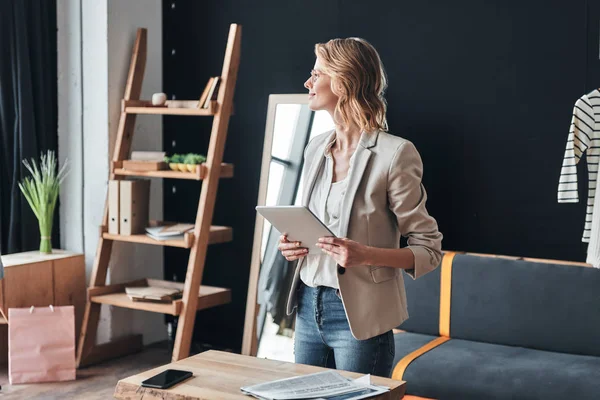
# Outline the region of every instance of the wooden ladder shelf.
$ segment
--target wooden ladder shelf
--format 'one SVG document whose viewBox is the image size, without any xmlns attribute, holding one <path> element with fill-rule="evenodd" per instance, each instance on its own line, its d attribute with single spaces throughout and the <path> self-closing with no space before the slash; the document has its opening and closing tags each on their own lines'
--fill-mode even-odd
<svg viewBox="0 0 600 400">
<path fill-rule="evenodd" d="M 193 233 L 186 234 L 182 240 L 157 241 L 143 234 L 126 236 L 108 233 L 108 196 L 105 205 L 103 221 L 89 286 L 84 317 L 77 352 L 77 367 L 88 365 L 139 350 L 142 346 L 141 335 L 130 336 L 101 345 L 95 345 L 101 304 L 179 316 L 172 357 L 173 362 L 188 357 L 197 311 L 231 302 L 231 289 L 201 286 L 208 244 L 232 241 L 232 228 L 211 225 L 214 210 L 219 179 L 233 177 L 233 166 L 222 162 L 239 66 L 241 42 L 241 26 L 231 23 L 216 102 L 211 101 L 208 108 L 198 108 L 198 101 L 167 101 L 166 107 L 151 107 L 149 101 L 140 100 L 140 96 L 147 55 L 147 30 L 139 27 L 133 50 L 120 116 L 116 142 L 111 167 L 110 180 L 119 180 L 129 176 L 196 180 L 203 181 Z M 163 171 L 130 171 L 122 168 L 122 163 L 130 153 L 137 114 L 148 114 L 213 117 L 213 121 L 209 146 L 205 161 L 195 172 Z M 142 280 L 106 286 L 107 271 L 114 241 L 118 241 L 187 248 L 191 249 L 184 283 L 159 281 L 162 286 L 183 289 L 182 298 L 169 303 L 158 303 L 131 301 L 125 293 L 125 287 L 146 286 L 150 280 Z"/>
</svg>

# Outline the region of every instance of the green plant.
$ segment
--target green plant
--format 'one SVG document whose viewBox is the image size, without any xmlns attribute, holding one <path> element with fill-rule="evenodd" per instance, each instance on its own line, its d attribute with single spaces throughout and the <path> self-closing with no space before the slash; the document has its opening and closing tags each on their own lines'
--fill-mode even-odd
<svg viewBox="0 0 600 400">
<path fill-rule="evenodd" d="M 170 158 L 170 163 L 182 163 L 183 161 L 184 156 L 179 154 L 173 154 Z"/>
<path fill-rule="evenodd" d="M 200 154 L 192 153 L 186 154 L 174 154 L 171 156 L 165 156 L 164 161 L 168 163 L 175 163 L 192 164 L 192 165 L 205 163 L 206 159 L 206 156 Z"/>
<path fill-rule="evenodd" d="M 202 155 L 193 153 L 190 153 L 185 156 L 183 163 L 188 164 L 201 164 L 206 161 L 206 157 Z"/>
<path fill-rule="evenodd" d="M 54 152 L 49 150 L 46 155 L 41 154 L 39 168 L 34 159 L 29 162 L 23 159 L 23 163 L 33 177 L 26 177 L 23 181 L 19 183 L 19 187 L 38 220 L 41 238 L 40 243 L 40 252 L 45 253 L 52 253 L 51 236 L 54 212 L 60 189 L 60 185 L 64 179 L 67 173 L 67 160 L 57 172 L 58 163 Z"/>
</svg>

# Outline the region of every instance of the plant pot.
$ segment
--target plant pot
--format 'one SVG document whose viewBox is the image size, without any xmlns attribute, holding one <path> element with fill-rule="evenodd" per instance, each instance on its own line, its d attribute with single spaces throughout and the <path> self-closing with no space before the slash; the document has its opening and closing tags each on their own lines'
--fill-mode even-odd
<svg viewBox="0 0 600 400">
<path fill-rule="evenodd" d="M 178 164 L 176 163 L 170 163 L 168 164 L 170 169 L 174 171 L 178 171 L 179 170 L 178 168 Z"/>
<path fill-rule="evenodd" d="M 187 172 L 187 168 L 186 164 L 182 163 L 178 163 L 177 165 L 179 170 L 182 172 Z"/>
<path fill-rule="evenodd" d="M 197 164 L 187 164 L 187 170 L 190 172 L 195 172 L 197 168 Z"/>
</svg>

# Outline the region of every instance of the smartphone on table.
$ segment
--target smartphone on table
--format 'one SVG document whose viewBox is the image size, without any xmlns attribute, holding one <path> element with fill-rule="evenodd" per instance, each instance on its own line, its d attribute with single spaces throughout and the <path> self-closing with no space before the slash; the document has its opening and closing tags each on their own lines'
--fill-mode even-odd
<svg viewBox="0 0 600 400">
<path fill-rule="evenodd" d="M 193 373 L 189 371 L 178 370 L 172 369 L 168 369 L 143 381 L 141 385 L 145 387 L 161 389 L 166 389 L 189 378 L 193 376 Z"/>
</svg>

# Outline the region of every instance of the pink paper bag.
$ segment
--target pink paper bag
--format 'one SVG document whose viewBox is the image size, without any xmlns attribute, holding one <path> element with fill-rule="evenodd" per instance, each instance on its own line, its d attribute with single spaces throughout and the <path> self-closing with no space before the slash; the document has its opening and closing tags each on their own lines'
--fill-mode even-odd
<svg viewBox="0 0 600 400">
<path fill-rule="evenodd" d="M 9 353 L 9 378 L 11 384 L 24 383 L 75 380 L 76 379 L 74 306 L 63 306 L 51 307 L 12 308 L 8 309 Z"/>
</svg>

